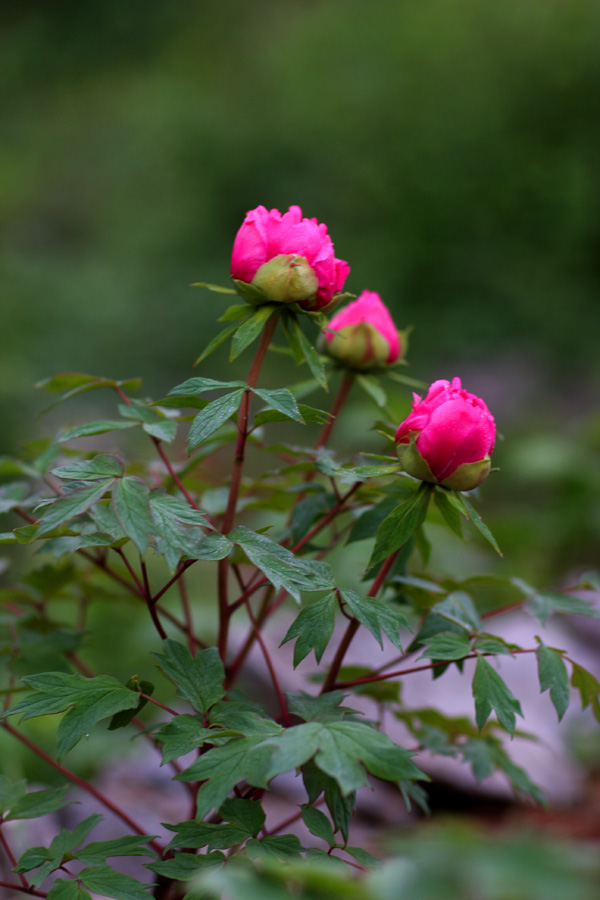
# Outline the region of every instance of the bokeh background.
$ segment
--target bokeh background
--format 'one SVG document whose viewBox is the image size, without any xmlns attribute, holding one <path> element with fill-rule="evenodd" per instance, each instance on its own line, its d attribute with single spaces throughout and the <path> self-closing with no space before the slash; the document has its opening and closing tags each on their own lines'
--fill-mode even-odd
<svg viewBox="0 0 600 900">
<path fill-rule="evenodd" d="M 600 384 L 597 362 L 600 219 L 600 7 L 592 0 L 505 0 L 501 5 L 470 0 L 377 0 L 216 2 L 148 0 L 142 5 L 114 0 L 24 0 L 3 7 L 0 209 L 2 232 L 0 399 L 3 451 L 10 452 L 48 425 L 31 426 L 30 417 L 44 406 L 32 383 L 57 371 L 84 371 L 116 377 L 142 375 L 148 393 L 157 397 L 184 377 L 215 325 L 221 299 L 188 285 L 199 280 L 227 283 L 231 242 L 246 210 L 260 204 L 285 209 L 293 202 L 328 224 L 338 255 L 352 263 L 349 290 L 378 289 L 402 326 L 412 324 L 411 374 L 426 381 L 461 374 L 466 385 L 487 398 L 505 438 L 496 456 L 505 473 L 488 494 L 503 531 L 528 540 L 528 564 L 551 575 L 585 560 L 597 545 L 600 522 L 589 495 L 600 483 L 597 459 L 600 425 L 594 416 Z M 213 356 L 206 370 L 218 377 L 226 365 L 225 354 Z"/>
<path fill-rule="evenodd" d="M 0 149 L 0 379 L 1 453 L 16 453 L 26 439 L 50 436 L 57 425 L 79 421 L 76 407 L 35 422 L 46 401 L 31 385 L 58 371 L 81 371 L 118 378 L 142 375 L 147 394 L 157 397 L 192 374 L 191 364 L 214 333 L 227 299 L 189 286 L 198 280 L 227 284 L 232 240 L 247 210 L 260 204 L 285 210 L 291 203 L 328 224 L 338 255 L 352 265 L 348 290 L 379 290 L 401 328 L 412 324 L 409 375 L 427 381 L 461 374 L 465 386 L 487 399 L 502 434 L 494 459 L 503 472 L 487 481 L 481 504 L 513 572 L 543 587 L 564 586 L 597 561 L 600 532 L 599 302 L 600 280 L 600 5 L 594 0 L 426 0 L 253 0 L 145 0 L 144 4 L 114 0 L 24 0 L 2 6 Z M 373 410 L 364 399 L 336 427 L 336 442 L 348 452 L 359 448 Z M 266 377 L 279 385 L 289 374 L 287 359 L 273 354 Z M 217 352 L 203 366 L 202 375 L 225 376 L 226 352 Z M 94 419 L 105 401 L 91 393 L 84 400 Z M 409 391 L 396 388 L 398 416 L 408 410 Z M 241 357 L 234 372 L 242 375 L 247 357 Z M 308 401 L 326 407 L 324 395 Z"/>
</svg>

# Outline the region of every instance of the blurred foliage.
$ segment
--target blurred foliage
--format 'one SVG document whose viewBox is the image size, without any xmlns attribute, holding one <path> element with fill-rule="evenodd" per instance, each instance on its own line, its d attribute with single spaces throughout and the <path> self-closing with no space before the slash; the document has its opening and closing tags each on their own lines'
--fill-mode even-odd
<svg viewBox="0 0 600 900">
<path fill-rule="evenodd" d="M 3 9 L 2 142 L 0 152 L 2 250 L 3 405 L 56 368 L 144 375 L 154 387 L 166 372 L 179 374 L 193 361 L 207 329 L 213 329 L 216 301 L 187 286 L 196 279 L 227 281 L 231 240 L 247 209 L 262 203 L 283 208 L 294 202 L 329 225 L 339 255 L 352 264 L 350 289 L 376 288 L 393 307 L 400 324 L 416 325 L 411 361 L 420 369 L 447 366 L 514 352 L 560 373 L 587 372 L 596 352 L 591 329 L 584 327 L 594 315 L 599 277 L 597 258 L 600 182 L 597 170 L 600 8 L 591 0 L 509 0 L 501 4 L 439 0 L 428 3 L 347 0 L 343 9 L 331 0 L 241 3 L 148 0 L 142 7 L 110 0 L 24 1 Z M 12 407 L 12 426 L 22 418 Z"/>
<path fill-rule="evenodd" d="M 222 889 L 230 900 L 285 900 L 292 895 L 300 900 L 331 900 L 336 897 L 353 900 L 510 900 L 561 900 L 565 897 L 576 897 L 580 900 L 592 900 L 597 897 L 600 876 L 595 849 L 526 834 L 492 837 L 472 827 L 450 821 L 443 825 L 421 830 L 400 844 L 401 855 L 386 862 L 380 869 L 360 880 L 350 877 L 332 857 L 314 855 L 310 862 L 282 866 L 280 862 L 267 862 L 255 868 L 240 858 L 220 870 L 208 872 L 199 879 L 193 897 L 205 896 L 202 889 L 214 889 L 208 896 L 219 896 Z"/>
</svg>

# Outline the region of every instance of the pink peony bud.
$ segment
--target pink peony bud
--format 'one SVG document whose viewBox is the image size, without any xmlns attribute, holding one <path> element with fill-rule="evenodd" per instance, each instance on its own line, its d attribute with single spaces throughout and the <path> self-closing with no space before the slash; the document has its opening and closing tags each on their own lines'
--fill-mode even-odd
<svg viewBox="0 0 600 900">
<path fill-rule="evenodd" d="M 248 212 L 234 242 L 231 265 L 231 277 L 239 283 L 239 292 L 252 302 L 296 302 L 306 309 L 317 310 L 327 306 L 334 295 L 340 292 L 350 270 L 348 264 L 334 256 L 334 249 L 325 224 L 319 224 L 316 219 L 303 218 L 300 207 L 292 206 L 282 215 L 276 208 L 269 211 L 262 205 Z"/>
<path fill-rule="evenodd" d="M 396 434 L 397 452 L 404 471 L 422 480 L 439 483 L 448 488 L 461 491 L 472 490 L 484 481 L 490 470 L 490 458 L 495 442 L 495 422 L 483 400 L 463 389 L 459 378 L 453 378 L 452 382 L 438 380 L 431 385 L 424 400 L 415 393 L 412 412 L 400 425 Z"/>
<path fill-rule="evenodd" d="M 367 369 L 396 363 L 400 355 L 400 341 L 398 332 L 387 308 L 377 293 L 365 290 L 356 300 L 350 303 L 330 320 L 328 329 L 324 330 L 325 348 L 328 354 L 350 368 L 357 369 Z"/>
</svg>

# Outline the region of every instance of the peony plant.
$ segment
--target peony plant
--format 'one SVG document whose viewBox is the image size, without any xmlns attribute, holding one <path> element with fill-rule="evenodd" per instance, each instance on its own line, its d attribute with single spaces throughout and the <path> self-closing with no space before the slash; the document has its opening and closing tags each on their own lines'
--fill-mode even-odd
<svg viewBox="0 0 600 900">
<path fill-rule="evenodd" d="M 293 206 L 284 214 L 260 206 L 248 213 L 234 241 L 231 268 L 235 289 L 206 286 L 222 294 L 239 293 L 246 300 L 223 311 L 224 328 L 200 355 L 200 362 L 231 338 L 231 359 L 257 344 L 246 380 L 218 381 L 201 369 L 157 400 L 138 396 L 139 382 L 63 372 L 39 385 L 59 403 L 102 388 L 115 398 L 115 416 L 66 427 L 46 440 L 39 457 L 0 460 L 0 510 L 16 519 L 0 540 L 15 549 L 14 575 L 3 589 L 4 710 L 0 722 L 6 739 L 51 767 L 58 783 L 40 791 L 7 774 L 0 776 L 0 846 L 10 873 L 0 880 L 6 890 L 54 900 L 91 900 L 92 895 L 127 900 L 267 896 L 407 898 L 416 894 L 400 886 L 401 859 L 372 876 L 381 848 L 353 836 L 353 817 L 362 792 L 374 779 L 385 785 L 396 803 L 427 810 L 428 757 L 437 754 L 471 768 L 477 780 L 500 771 L 517 793 L 542 803 L 541 791 L 509 754 L 522 708 L 495 665 L 519 666 L 520 654 L 536 655 L 541 692 L 547 691 L 560 719 L 570 702 L 568 679 L 600 718 L 600 685 L 591 673 L 540 637 L 534 646 L 518 646 L 489 631 L 492 620 L 521 606 L 544 622 L 555 612 L 595 613 L 573 593 L 584 581 L 563 592 L 540 592 L 508 577 L 492 603 L 472 579 L 450 578 L 430 567 L 430 520 L 449 526 L 452 540 L 484 539 L 501 552 L 469 496 L 489 475 L 496 425 L 484 401 L 462 388 L 460 379 L 435 381 L 400 425 L 394 409 L 412 380 L 393 371 L 407 348 L 379 294 L 367 290 L 328 321 L 322 311 L 338 301 L 350 267 L 335 257 L 327 228 Z M 71 755 L 85 737 L 96 750 L 97 770 L 124 752 L 134 734 L 172 774 L 172 805 L 151 827 L 134 809 Z M 358 455 L 331 447 L 333 426 L 348 410 L 349 387 L 357 382 L 373 403 L 380 453 Z M 455 666 L 471 684 L 474 722 L 435 708 L 438 679 Z M 300 383 L 265 388 L 262 369 L 278 327 L 290 362 L 304 367 Z M 108 651 L 95 669 L 101 623 L 108 622 L 116 645 L 121 638 L 110 616 L 133 603 L 126 651 L 118 666 Z M 51 837 L 18 853 L 11 822 L 60 812 Z M 427 710 L 405 704 L 397 685 L 423 669 L 434 676 Z M 371 643 L 360 665 L 349 666 L 347 656 L 359 632 Z M 131 455 L 130 433 L 138 433 L 151 452 L 140 459 Z M 69 802 L 84 793 L 97 811 L 87 817 Z M 55 736 L 28 724 L 39 717 L 58 722 Z M 259 699 L 249 691 L 258 668 L 268 686 Z M 100 838 L 94 831 L 104 813 L 118 829 Z M 404 738 L 387 733 L 389 720 L 403 723 Z M 175 439 L 184 434 L 189 455 L 183 459 Z M 325 390 L 332 379 L 340 381 L 332 402 Z M 214 481 L 227 462 L 230 468 L 223 484 Z M 396 392 L 389 401 L 383 378 Z M 270 800 L 276 778 L 280 799 Z M 115 674 L 131 665 L 126 679 Z"/>
</svg>

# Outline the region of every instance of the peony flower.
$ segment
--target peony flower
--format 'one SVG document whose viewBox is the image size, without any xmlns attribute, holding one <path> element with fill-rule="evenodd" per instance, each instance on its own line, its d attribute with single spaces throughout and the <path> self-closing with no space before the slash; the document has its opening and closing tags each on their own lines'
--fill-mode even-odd
<svg viewBox="0 0 600 900">
<path fill-rule="evenodd" d="M 432 383 L 424 400 L 415 393 L 412 413 L 400 424 L 395 437 L 398 455 L 404 471 L 422 480 L 439 483 L 448 488 L 461 491 L 471 490 L 480 485 L 489 473 L 496 432 L 494 420 L 483 400 L 463 389 L 459 378 L 453 378 L 452 382 L 441 380 Z"/>
<path fill-rule="evenodd" d="M 240 293 L 252 302 L 297 302 L 305 309 L 318 310 L 329 304 L 335 294 L 341 291 L 350 269 L 347 263 L 335 257 L 333 245 L 325 224 L 319 224 L 316 219 L 303 218 L 300 207 L 292 206 L 282 215 L 276 208 L 269 211 L 262 205 L 248 212 L 234 242 L 231 265 L 231 276 L 237 282 Z"/>
<path fill-rule="evenodd" d="M 388 310 L 377 293 L 365 290 L 356 300 L 350 303 L 330 320 L 328 328 L 324 331 L 325 349 L 330 356 L 352 369 L 367 369 L 396 363 L 400 356 L 400 337 Z"/>
</svg>

